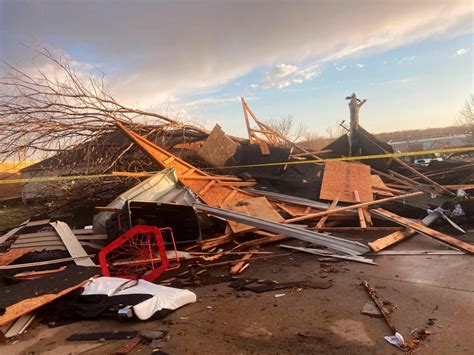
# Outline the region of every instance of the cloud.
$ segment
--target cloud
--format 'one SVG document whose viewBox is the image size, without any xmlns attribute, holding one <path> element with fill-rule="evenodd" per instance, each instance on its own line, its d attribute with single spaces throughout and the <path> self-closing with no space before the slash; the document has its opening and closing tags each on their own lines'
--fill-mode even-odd
<svg viewBox="0 0 474 355">
<path fill-rule="evenodd" d="M 404 7 L 395 1 L 347 0 L 342 7 L 339 2 L 324 1 L 298 2 L 279 2 L 277 7 L 271 1 L 255 0 L 252 4 L 252 12 L 238 2 L 209 0 L 206 7 L 200 2 L 139 1 L 111 0 L 76 2 L 0 0 L 0 59 L 24 62 L 28 54 L 18 43 L 28 43 L 33 38 L 54 48 L 60 48 L 70 53 L 77 62 L 93 64 L 102 62 L 111 93 L 129 104 L 144 106 L 166 104 L 168 99 L 213 90 L 258 68 L 271 68 L 262 79 L 268 87 L 286 87 L 316 77 L 325 63 L 352 56 L 358 56 L 378 52 L 433 36 L 445 34 L 466 33 L 471 31 L 471 18 L 473 11 L 469 0 L 452 1 L 448 0 L 404 2 Z M 280 63 L 292 63 L 279 68 Z"/>
<path fill-rule="evenodd" d="M 302 84 L 305 80 L 309 80 L 317 76 L 319 72 L 318 68 L 312 65 L 304 68 L 298 68 L 297 66 L 285 64 L 278 64 L 264 75 L 264 78 L 260 84 L 260 87 L 266 89 L 273 87 L 277 87 L 278 89 L 282 89 L 287 87 L 293 84 Z"/>
<path fill-rule="evenodd" d="M 358 63 L 360 64 L 355 64 L 355 68 L 356 67 L 359 69 L 361 69 L 365 67 L 365 66 L 366 65 L 362 64 Z"/>
<path fill-rule="evenodd" d="M 416 57 L 417 56 L 406 56 L 402 58 L 397 62 L 401 64 L 402 63 L 409 62 L 413 61 Z"/>
<path fill-rule="evenodd" d="M 211 97 L 206 97 L 180 103 L 180 106 L 187 107 L 198 106 L 202 105 L 217 104 L 233 102 L 240 102 L 240 97 L 219 97 L 209 96 Z M 246 101 L 249 101 L 253 98 L 246 97 Z"/>
<path fill-rule="evenodd" d="M 407 77 L 409 78 L 405 78 L 393 80 L 381 82 L 380 85 L 405 85 L 410 83 L 416 80 L 416 78 L 414 77 Z"/>
<path fill-rule="evenodd" d="M 462 48 L 456 51 L 456 55 L 463 55 L 467 53 L 469 51 L 467 50 L 468 49 Z"/>
<path fill-rule="evenodd" d="M 347 65 L 344 65 L 340 66 L 336 66 L 336 70 L 338 71 L 342 71 L 345 70 L 346 66 Z"/>
</svg>

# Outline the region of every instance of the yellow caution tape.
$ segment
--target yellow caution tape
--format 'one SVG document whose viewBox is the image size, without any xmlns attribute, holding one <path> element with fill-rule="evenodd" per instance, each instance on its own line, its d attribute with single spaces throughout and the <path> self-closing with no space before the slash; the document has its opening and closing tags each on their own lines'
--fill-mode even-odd
<svg viewBox="0 0 474 355">
<path fill-rule="evenodd" d="M 438 153 L 448 153 L 467 152 L 474 151 L 474 147 L 467 147 L 465 148 L 451 148 L 423 151 L 417 151 L 401 153 L 392 153 L 373 155 L 320 159 L 296 161 L 291 161 L 270 163 L 243 165 L 239 165 L 214 168 L 206 168 L 200 170 L 219 169 L 244 168 L 290 165 L 304 164 L 323 163 L 331 161 L 352 161 L 378 159 L 395 158 L 423 155 Z M 0 180 L 0 185 L 7 184 L 27 183 L 36 182 L 67 181 L 86 179 L 96 179 L 108 177 L 127 177 L 126 173 L 122 174 L 114 174 L 82 175 L 73 176 L 53 177 L 44 177 L 21 179 Z"/>
<path fill-rule="evenodd" d="M 352 161 L 367 160 L 376 159 L 395 158 L 413 156 L 432 154 L 439 153 L 448 153 L 465 152 L 474 151 L 474 147 L 467 147 L 463 148 L 450 148 L 433 150 L 423 151 L 416 151 L 400 153 L 391 153 L 372 155 L 346 157 L 319 159 L 310 160 L 292 161 L 269 163 L 256 164 L 244 165 L 238 165 L 221 167 L 215 168 L 206 168 L 200 170 L 221 169 L 239 168 L 258 167 L 278 166 L 285 165 L 310 164 L 317 163 L 323 163 L 331 161 Z"/>
<path fill-rule="evenodd" d="M 95 179 L 114 176 L 115 177 L 123 177 L 123 176 L 112 174 L 99 174 L 97 175 L 82 175 L 74 176 L 52 177 L 44 177 L 32 178 L 18 179 L 0 180 L 0 185 L 5 184 L 30 183 L 35 182 L 42 182 L 63 181 L 85 179 Z"/>
</svg>

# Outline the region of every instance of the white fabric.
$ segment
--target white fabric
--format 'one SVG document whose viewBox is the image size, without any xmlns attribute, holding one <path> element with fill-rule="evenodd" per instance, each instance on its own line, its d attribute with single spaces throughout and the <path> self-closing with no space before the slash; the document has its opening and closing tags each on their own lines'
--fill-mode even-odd
<svg viewBox="0 0 474 355">
<path fill-rule="evenodd" d="M 121 278 L 111 277 L 98 277 L 90 280 L 83 290 L 82 295 L 105 295 L 112 296 L 119 295 L 142 294 L 148 294 L 154 296 L 138 304 L 133 307 L 134 314 L 141 320 L 149 319 L 155 313 L 163 309 L 175 310 L 187 304 L 196 302 L 197 297 L 194 293 L 190 291 L 158 285 L 152 283 L 144 280 L 129 280 Z"/>
</svg>

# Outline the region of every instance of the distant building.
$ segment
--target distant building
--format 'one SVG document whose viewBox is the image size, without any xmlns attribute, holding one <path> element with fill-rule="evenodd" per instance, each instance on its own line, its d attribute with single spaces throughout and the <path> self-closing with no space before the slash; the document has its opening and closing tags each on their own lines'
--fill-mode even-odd
<svg viewBox="0 0 474 355">
<path fill-rule="evenodd" d="M 473 144 L 473 137 L 467 134 L 445 134 L 443 135 L 407 138 L 402 140 L 391 140 L 388 142 L 396 152 L 423 151 L 438 149 L 461 147 L 470 146 Z"/>
</svg>

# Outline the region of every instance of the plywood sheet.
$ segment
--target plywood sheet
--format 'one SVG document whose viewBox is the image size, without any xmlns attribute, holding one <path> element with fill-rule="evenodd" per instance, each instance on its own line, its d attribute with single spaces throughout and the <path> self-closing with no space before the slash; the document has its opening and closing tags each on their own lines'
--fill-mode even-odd
<svg viewBox="0 0 474 355">
<path fill-rule="evenodd" d="M 84 281 L 76 285 L 61 291 L 55 294 L 47 294 L 36 297 L 23 300 L 17 303 L 6 308 L 2 316 L 0 316 L 0 326 L 3 326 L 33 311 L 83 286 L 86 281 Z"/>
<path fill-rule="evenodd" d="M 276 222 L 281 222 L 285 219 L 273 208 L 265 197 L 259 197 L 247 200 L 238 202 L 240 203 L 223 206 L 224 209 L 227 209 L 237 213 L 245 214 L 254 217 Z M 229 221 L 229 224 L 233 232 L 236 233 L 242 232 L 247 230 L 254 229 L 254 227 L 250 226 L 240 223 Z"/>
<path fill-rule="evenodd" d="M 339 161 L 330 161 L 325 164 L 325 166 L 320 195 L 321 200 L 322 199 L 334 201 L 339 193 L 339 201 L 344 202 L 357 203 L 356 199 L 354 195 L 354 191 L 358 191 L 360 202 L 366 202 L 373 201 L 373 197 L 372 184 L 370 172 L 370 166 L 362 164 Z"/>
<path fill-rule="evenodd" d="M 5 266 L 10 264 L 24 255 L 29 253 L 34 249 L 27 247 L 18 249 L 14 250 L 11 250 L 4 254 L 0 256 L 0 266 Z"/>
</svg>

